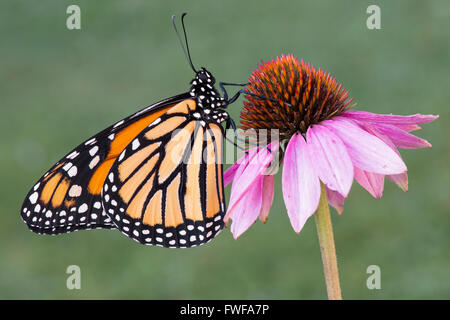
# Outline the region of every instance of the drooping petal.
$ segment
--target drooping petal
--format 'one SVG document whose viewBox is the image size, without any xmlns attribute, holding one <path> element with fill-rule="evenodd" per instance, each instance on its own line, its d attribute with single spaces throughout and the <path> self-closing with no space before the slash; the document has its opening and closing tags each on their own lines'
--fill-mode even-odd
<svg viewBox="0 0 450 320">
<path fill-rule="evenodd" d="M 223 175 L 224 182 L 224 186 L 226 186 L 233 181 L 234 178 L 237 170 L 245 157 L 245 156 L 236 161 L 236 162 L 225 171 Z M 239 161 L 240 160 L 242 161 Z"/>
<path fill-rule="evenodd" d="M 430 148 L 433 146 L 426 140 L 420 138 L 408 133 L 403 130 L 396 127 L 397 126 L 383 124 L 379 123 L 374 123 L 374 126 L 382 133 L 390 138 L 394 145 L 400 148 L 411 149 L 423 148 L 427 147 Z"/>
<path fill-rule="evenodd" d="M 421 127 L 417 125 L 413 125 L 405 124 L 406 125 L 400 124 L 396 124 L 395 127 L 396 127 L 407 132 L 410 132 L 419 130 L 423 129 Z"/>
<path fill-rule="evenodd" d="M 424 124 L 433 121 L 440 117 L 437 115 L 425 115 L 419 114 L 404 116 L 388 114 L 378 114 L 362 111 L 353 110 L 349 110 L 345 112 L 340 116 L 351 118 L 357 120 L 361 120 L 397 125 L 409 125 Z"/>
<path fill-rule="evenodd" d="M 270 174 L 274 174 L 277 172 L 279 164 L 278 160 L 278 156 L 279 148 L 279 141 L 275 140 L 270 143 L 266 146 L 260 147 L 258 152 L 255 157 L 254 156 L 250 162 L 250 164 L 253 162 L 259 163 L 263 162 L 267 164 L 261 174 L 267 175 Z"/>
<path fill-rule="evenodd" d="M 249 157 L 241 163 L 235 174 L 231 190 L 231 192 L 227 214 L 233 210 L 235 205 L 243 196 L 250 187 L 255 181 L 263 172 L 267 167 L 271 161 L 273 156 L 271 152 L 267 151 L 265 148 L 261 148 L 253 157 Z"/>
<path fill-rule="evenodd" d="M 265 223 L 268 217 L 273 200 L 274 196 L 274 175 L 263 175 L 262 178 L 263 179 L 262 186 L 262 202 L 261 209 L 259 215 L 259 219 L 264 223 Z"/>
<path fill-rule="evenodd" d="M 307 130 L 307 140 L 308 146 L 311 152 L 311 159 L 314 166 L 319 177 L 328 188 L 339 192 L 346 197 L 350 190 L 353 180 L 353 165 L 350 157 L 344 144 L 339 137 L 334 134 L 331 130 L 326 127 L 319 125 L 314 125 Z"/>
<path fill-rule="evenodd" d="M 401 157 L 382 141 L 382 140 L 360 128 L 356 123 L 343 117 L 337 117 L 332 120 L 323 121 L 322 124 L 329 128 L 341 138 L 345 145 L 354 165 L 366 171 L 382 174 L 397 174 L 405 172 L 407 169 Z"/>
<path fill-rule="evenodd" d="M 329 204 L 336 209 L 339 215 L 343 215 L 342 214 L 344 207 L 344 199 L 345 199 L 339 192 L 326 188 L 326 191 Z"/>
<path fill-rule="evenodd" d="M 262 202 L 262 192 L 263 180 L 261 175 L 252 184 L 247 191 L 244 197 L 241 198 L 235 206 L 233 211 L 229 217 L 232 221 L 231 228 L 230 228 L 234 238 L 236 239 L 243 233 L 256 221 L 261 210 Z"/>
<path fill-rule="evenodd" d="M 375 198 L 381 198 L 383 193 L 384 185 L 384 175 L 365 171 L 360 169 L 355 166 L 354 171 L 355 180 Z"/>
<path fill-rule="evenodd" d="M 297 133 L 292 136 L 287 146 L 284 158 L 284 165 L 282 175 L 282 184 L 283 196 L 292 227 L 294 228 L 295 232 L 299 233 L 306 221 L 316 210 L 318 206 L 321 192 L 320 183 L 318 176 L 311 162 L 310 156 L 307 144 L 302 135 Z"/>
<path fill-rule="evenodd" d="M 279 141 L 273 141 L 265 147 L 257 147 L 247 150 L 246 155 L 242 158 L 238 160 L 239 165 L 234 173 L 233 183 L 227 212 L 224 218 L 225 223 L 227 223 L 229 218 L 232 214 L 235 207 L 242 197 L 244 197 L 247 191 L 252 185 L 261 175 L 266 173 L 266 170 L 274 158 L 278 151 L 279 145 Z"/>
<path fill-rule="evenodd" d="M 394 144 L 389 137 L 379 131 L 374 124 L 362 121 L 356 121 L 363 129 L 376 136 L 384 142 L 401 157 L 399 152 Z M 394 175 L 387 175 L 387 177 L 397 185 L 401 189 L 405 192 L 409 191 L 408 190 L 408 176 L 406 172 Z"/>
<path fill-rule="evenodd" d="M 233 186 L 237 183 L 233 183 L 230 194 L 230 200 L 228 206 L 227 211 L 224 217 L 224 221 L 226 226 L 228 226 L 228 222 L 230 217 L 231 216 L 233 211 L 231 210 L 230 209 L 235 207 L 239 201 L 244 196 L 245 192 L 244 190 L 239 196 L 234 196 L 233 198 L 233 189 L 237 188 Z M 249 161 L 249 154 L 246 154 L 241 162 L 237 167 L 236 172 L 235 170 L 233 181 L 235 180 L 238 181 L 240 177 L 248 165 Z M 238 191 L 240 191 L 239 188 Z"/>
<path fill-rule="evenodd" d="M 401 173 L 403 174 L 391 175 L 387 175 L 388 180 L 389 179 L 397 185 L 402 191 L 407 192 L 408 190 L 408 177 L 407 173 Z"/>
</svg>

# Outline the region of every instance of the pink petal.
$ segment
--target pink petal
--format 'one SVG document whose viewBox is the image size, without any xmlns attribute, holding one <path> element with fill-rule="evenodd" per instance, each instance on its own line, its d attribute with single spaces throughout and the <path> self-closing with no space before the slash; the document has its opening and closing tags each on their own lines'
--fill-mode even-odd
<svg viewBox="0 0 450 320">
<path fill-rule="evenodd" d="M 412 125 L 428 123 L 440 117 L 437 115 L 426 115 L 418 114 L 406 116 L 402 116 L 389 114 L 377 114 L 363 111 L 349 110 L 342 114 L 343 117 L 347 117 L 352 119 L 383 123 L 387 124 L 400 125 L 406 125 L 404 124 Z"/>
<path fill-rule="evenodd" d="M 230 199 L 226 214 L 224 218 L 224 221 L 227 226 L 228 224 L 228 220 L 232 213 L 231 208 L 233 206 L 242 198 L 243 194 L 240 194 L 239 197 L 235 196 L 233 200 L 233 190 L 235 183 L 233 183 L 230 194 Z M 242 174 L 248 165 L 249 159 L 249 154 L 246 154 L 243 158 L 243 159 L 237 168 L 234 175 L 234 179 L 238 180 L 238 179 Z"/>
<path fill-rule="evenodd" d="M 273 200 L 274 196 L 274 176 L 272 175 L 263 175 L 262 178 L 263 179 L 262 186 L 262 201 L 261 210 L 259 214 L 259 219 L 264 223 L 265 223 L 268 217 Z"/>
<path fill-rule="evenodd" d="M 401 156 L 397 149 L 395 145 L 388 136 L 380 132 L 377 128 L 375 124 L 367 122 L 361 121 L 355 121 L 360 127 L 369 133 L 375 136 L 381 140 L 393 150 L 393 151 L 397 153 L 397 155 Z"/>
<path fill-rule="evenodd" d="M 229 217 L 232 220 L 231 231 L 233 233 L 233 237 L 236 239 L 250 227 L 256 220 L 261 209 L 262 203 L 262 192 L 263 180 L 261 175 L 249 188 L 246 193 L 244 197 L 236 204 L 232 213 Z"/>
<path fill-rule="evenodd" d="M 224 186 L 226 186 L 234 180 L 235 174 L 241 163 L 243 158 L 245 158 L 245 156 L 238 160 L 224 172 L 223 176 L 224 182 Z M 241 161 L 239 161 L 240 159 Z"/>
<path fill-rule="evenodd" d="M 274 160 L 276 154 L 278 154 L 279 146 L 279 142 L 280 141 L 276 140 L 271 142 L 271 143 L 264 147 L 254 148 L 252 149 L 256 149 L 258 151 L 255 156 L 251 159 L 250 164 L 254 163 L 255 161 L 257 165 L 258 164 L 262 162 L 265 162 L 268 156 L 269 156 L 270 160 L 269 159 L 269 164 L 273 165 L 271 160 Z M 266 173 L 265 170 L 264 173 Z M 266 168 L 268 167 L 267 165 Z"/>
<path fill-rule="evenodd" d="M 408 177 L 407 173 L 402 173 L 404 174 L 392 175 L 388 175 L 387 178 L 394 182 L 399 188 L 405 192 L 409 191 L 408 190 Z"/>
<path fill-rule="evenodd" d="M 406 166 L 400 156 L 381 140 L 375 136 L 363 130 L 354 121 L 341 117 L 337 117 L 332 120 L 323 121 L 322 124 L 329 128 L 341 138 L 345 145 L 354 165 L 366 171 L 382 174 L 398 174 L 407 171 Z"/>
<path fill-rule="evenodd" d="M 342 214 L 344 207 L 344 199 L 345 199 L 339 192 L 326 188 L 326 191 L 329 204 L 336 209 L 339 215 L 343 215 Z"/>
<path fill-rule="evenodd" d="M 272 160 L 272 154 L 265 149 L 263 147 L 260 151 L 251 158 L 247 157 L 245 161 L 244 159 L 235 173 L 230 195 L 229 206 L 227 214 L 232 211 L 234 206 L 241 198 L 255 181 L 264 171 Z"/>
<path fill-rule="evenodd" d="M 421 127 L 417 125 L 413 125 L 405 124 L 406 125 L 400 124 L 396 124 L 395 127 L 396 127 L 403 130 L 407 132 L 410 132 L 419 130 L 423 129 Z"/>
<path fill-rule="evenodd" d="M 330 129 L 320 125 L 314 125 L 307 130 L 307 139 L 308 147 L 311 152 L 311 159 L 314 166 L 319 177 L 328 188 L 339 192 L 346 197 L 350 190 L 353 180 L 353 165 L 350 157 L 344 144 L 339 137 L 334 134 Z"/>
<path fill-rule="evenodd" d="M 391 141 L 389 137 L 383 134 L 376 128 L 374 124 L 368 123 L 369 122 L 358 121 L 358 124 L 365 130 L 381 139 L 384 142 L 400 156 L 400 154 L 397 149 L 393 142 Z M 408 191 L 408 177 L 406 172 L 404 173 L 393 175 L 387 175 L 387 177 L 401 188 L 404 192 Z"/>
<path fill-rule="evenodd" d="M 355 180 L 364 188 L 375 198 L 381 198 L 383 193 L 384 185 L 384 175 L 374 173 L 365 171 L 355 167 L 354 172 Z"/>
<path fill-rule="evenodd" d="M 389 137 L 394 144 L 396 146 L 400 148 L 411 149 L 423 148 L 426 147 L 430 148 L 433 146 L 429 142 L 425 140 L 408 133 L 400 129 L 395 126 L 378 123 L 374 123 L 374 126 L 383 134 Z"/>
<path fill-rule="evenodd" d="M 224 218 L 225 223 L 228 223 L 228 220 L 236 205 L 252 185 L 261 175 L 266 173 L 266 169 L 273 159 L 275 154 L 277 154 L 279 146 L 279 141 L 273 141 L 266 147 L 249 149 L 244 157 L 238 160 L 240 163 L 234 174 L 233 184 L 231 190 L 228 210 Z"/>
<path fill-rule="evenodd" d="M 289 217 L 295 232 L 299 233 L 306 221 L 317 209 L 320 197 L 320 181 L 311 162 L 307 144 L 302 135 L 298 133 L 292 136 L 287 146 L 284 158 L 284 166 L 282 174 L 282 185 L 283 195 Z"/>
</svg>

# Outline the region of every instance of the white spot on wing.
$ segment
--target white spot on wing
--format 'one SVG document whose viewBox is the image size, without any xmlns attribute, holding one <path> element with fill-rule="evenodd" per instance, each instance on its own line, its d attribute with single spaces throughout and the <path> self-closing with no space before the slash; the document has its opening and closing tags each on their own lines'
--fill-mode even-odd
<svg viewBox="0 0 450 320">
<path fill-rule="evenodd" d="M 124 122 L 124 120 L 122 120 L 120 121 L 113 126 L 113 128 L 115 128 L 123 124 Z"/>
<path fill-rule="evenodd" d="M 38 194 L 39 193 L 35 192 L 31 195 L 30 195 L 29 199 L 32 204 L 35 204 L 38 198 Z"/>
<path fill-rule="evenodd" d="M 125 149 L 120 155 L 118 159 L 118 161 L 122 161 L 125 155 Z"/>
<path fill-rule="evenodd" d="M 77 175 L 77 167 L 75 166 L 73 166 L 69 169 L 68 174 L 71 177 L 73 177 Z"/>
<path fill-rule="evenodd" d="M 138 139 L 134 139 L 136 140 L 133 140 L 132 145 L 132 150 L 136 150 L 139 146 L 140 144 Z"/>
<path fill-rule="evenodd" d="M 67 171 L 71 168 L 73 164 L 70 162 L 69 162 L 63 166 L 63 170 Z"/>
<path fill-rule="evenodd" d="M 150 128 L 150 126 L 154 126 L 161 122 L 161 118 L 158 118 L 152 122 L 149 126 Z"/>
<path fill-rule="evenodd" d="M 69 190 L 68 195 L 71 197 L 77 197 L 81 195 L 82 191 L 82 190 L 81 186 L 77 185 L 73 185 Z"/>
<path fill-rule="evenodd" d="M 74 151 L 66 157 L 69 159 L 72 159 L 76 158 L 79 154 L 79 152 L 75 151 Z"/>
<path fill-rule="evenodd" d="M 89 168 L 92 169 L 97 165 L 100 159 L 99 155 L 98 155 L 94 157 L 89 164 Z"/>
<path fill-rule="evenodd" d="M 89 145 L 95 142 L 97 140 L 94 138 L 91 139 L 85 142 L 85 145 Z"/>
<path fill-rule="evenodd" d="M 94 156 L 97 152 L 99 148 L 98 146 L 95 146 L 89 150 L 89 154 L 92 156 Z"/>
<path fill-rule="evenodd" d="M 81 205 L 78 210 L 79 213 L 83 213 L 87 211 L 88 209 L 88 205 L 85 203 Z"/>
</svg>

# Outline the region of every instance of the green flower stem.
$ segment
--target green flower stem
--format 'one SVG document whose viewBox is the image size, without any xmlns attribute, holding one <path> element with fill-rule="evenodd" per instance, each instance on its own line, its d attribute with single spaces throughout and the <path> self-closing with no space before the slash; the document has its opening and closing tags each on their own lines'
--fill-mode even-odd
<svg viewBox="0 0 450 320">
<path fill-rule="evenodd" d="M 332 226 L 325 185 L 321 183 L 321 195 L 318 209 L 315 214 L 314 213 L 320 247 L 327 290 L 329 300 L 342 300 L 338 271 L 337 260 L 336 256 Z"/>
</svg>

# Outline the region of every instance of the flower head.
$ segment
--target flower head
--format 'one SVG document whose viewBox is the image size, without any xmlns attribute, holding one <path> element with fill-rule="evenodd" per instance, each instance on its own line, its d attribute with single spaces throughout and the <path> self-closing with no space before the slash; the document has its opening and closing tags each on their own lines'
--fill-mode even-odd
<svg viewBox="0 0 450 320">
<path fill-rule="evenodd" d="M 342 114 L 349 106 L 352 100 L 348 98 L 348 92 L 328 74 L 301 60 L 300 62 L 292 55 L 282 55 L 281 57 L 271 61 L 262 63 L 252 74 L 249 79 L 248 91 L 256 95 L 268 97 L 272 99 L 262 99 L 255 96 L 247 95 L 241 115 L 241 129 L 279 129 L 281 139 L 288 138 L 297 132 L 305 133 L 309 126 Z"/>
<path fill-rule="evenodd" d="M 354 179 L 376 199 L 382 196 L 386 176 L 406 192 L 408 188 L 407 168 L 396 148 L 414 149 L 432 146 L 429 142 L 409 133 L 420 129 L 419 125 L 435 120 L 439 116 L 418 114 L 408 116 L 386 115 L 350 110 L 349 93 L 328 74 L 288 54 L 268 62 L 264 62 L 250 75 L 248 89 L 254 95 L 247 95 L 241 115 L 241 129 L 279 129 L 279 139 L 266 146 L 255 147 L 225 172 L 225 184 L 233 182 L 228 210 L 225 221 L 233 220 L 231 229 L 236 239 L 259 218 L 265 222 L 273 199 L 273 175 L 267 175 L 267 168 L 278 150 L 283 151 L 282 188 L 283 196 L 292 227 L 298 234 L 308 218 L 317 210 L 321 193 L 321 182 L 325 185 L 329 203 L 341 214 Z"/>
</svg>

